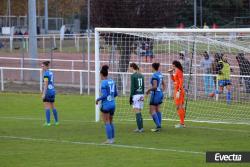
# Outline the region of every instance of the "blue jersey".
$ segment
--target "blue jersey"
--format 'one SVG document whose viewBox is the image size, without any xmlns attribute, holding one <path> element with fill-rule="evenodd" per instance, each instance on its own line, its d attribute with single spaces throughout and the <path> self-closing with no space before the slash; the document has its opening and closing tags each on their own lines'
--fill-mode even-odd
<svg viewBox="0 0 250 167">
<path fill-rule="evenodd" d="M 108 111 L 116 109 L 115 108 L 115 98 L 117 95 L 117 91 L 115 83 L 112 79 L 106 79 L 101 82 L 101 92 L 102 96 L 98 98 L 98 102 L 100 99 L 102 102 L 102 110 Z"/>
<path fill-rule="evenodd" d="M 43 75 L 43 81 L 48 81 L 48 86 L 46 94 L 51 95 L 55 95 L 54 79 L 53 71 L 52 73 L 50 70 L 46 70 Z"/>
<path fill-rule="evenodd" d="M 151 82 L 152 87 L 153 85 L 153 81 L 156 80 L 157 82 L 157 89 L 155 91 L 151 91 L 150 104 L 151 105 L 160 105 L 162 103 L 163 99 L 163 91 L 162 86 L 163 76 L 160 72 L 156 72 L 152 75 Z"/>
<path fill-rule="evenodd" d="M 153 80 L 156 80 L 157 82 L 157 87 L 156 91 L 161 91 L 161 93 L 163 89 L 162 88 L 163 74 L 162 76 L 161 72 L 157 72 L 159 71 L 155 72 L 152 76 L 151 80 L 151 84 L 153 87 Z"/>
</svg>

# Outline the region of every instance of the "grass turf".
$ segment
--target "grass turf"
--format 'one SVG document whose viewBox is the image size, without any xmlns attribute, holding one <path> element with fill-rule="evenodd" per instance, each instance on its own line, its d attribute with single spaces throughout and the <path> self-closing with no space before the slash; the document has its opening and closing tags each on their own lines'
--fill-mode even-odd
<svg viewBox="0 0 250 167">
<path fill-rule="evenodd" d="M 116 130 L 116 144 L 113 146 L 100 145 L 105 139 L 103 123 L 94 123 L 94 96 L 58 95 L 56 101 L 56 105 L 59 112 L 60 126 L 43 127 L 44 119 L 44 113 L 40 95 L 36 94 L 28 94 L 0 93 L 0 167 L 11 166 L 26 166 L 97 166 L 127 166 L 175 166 L 235 166 L 236 164 L 209 164 L 205 162 L 205 151 L 249 151 L 250 147 L 249 143 L 250 137 L 249 125 L 212 124 L 204 123 L 194 123 L 188 122 L 188 128 L 184 129 L 173 129 L 174 122 L 168 121 L 164 121 L 163 130 L 159 133 L 153 133 L 148 130 L 154 126 L 152 121 L 144 121 L 146 133 L 138 134 L 134 133 L 135 122 L 115 122 Z M 236 166 L 246 166 L 250 164 L 238 164 Z"/>
</svg>

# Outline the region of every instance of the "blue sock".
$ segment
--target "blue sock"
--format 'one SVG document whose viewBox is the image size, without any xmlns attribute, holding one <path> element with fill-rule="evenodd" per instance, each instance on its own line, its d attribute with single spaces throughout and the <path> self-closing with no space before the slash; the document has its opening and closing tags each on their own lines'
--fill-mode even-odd
<svg viewBox="0 0 250 167">
<path fill-rule="evenodd" d="M 47 109 L 45 110 L 46 114 L 46 122 L 49 123 L 50 123 L 50 109 Z"/>
<path fill-rule="evenodd" d="M 154 113 L 152 116 L 153 119 L 155 123 L 157 128 L 160 128 L 161 127 L 158 116 L 157 117 L 157 113 Z"/>
<path fill-rule="evenodd" d="M 58 114 L 56 109 L 55 108 L 51 111 L 53 111 L 53 115 L 54 115 L 55 122 L 58 122 Z"/>
<path fill-rule="evenodd" d="M 116 137 L 115 136 L 115 131 L 114 124 L 112 123 L 110 124 L 112 133 L 112 138 Z"/>
<path fill-rule="evenodd" d="M 232 92 L 228 91 L 226 97 L 227 103 L 230 104 L 231 100 L 231 93 Z"/>
<path fill-rule="evenodd" d="M 106 123 L 105 126 L 107 139 L 112 139 L 112 129 L 110 123 Z"/>
<path fill-rule="evenodd" d="M 161 127 L 162 118 L 162 114 L 159 110 L 157 113 L 156 111 L 159 121 Z"/>
</svg>

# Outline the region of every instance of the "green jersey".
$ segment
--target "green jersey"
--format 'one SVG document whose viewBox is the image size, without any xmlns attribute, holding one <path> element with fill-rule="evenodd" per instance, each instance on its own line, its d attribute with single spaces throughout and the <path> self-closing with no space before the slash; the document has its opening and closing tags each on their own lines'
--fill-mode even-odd
<svg viewBox="0 0 250 167">
<path fill-rule="evenodd" d="M 221 70 L 221 75 L 220 73 L 217 77 L 218 80 L 230 80 L 230 65 L 227 63 L 223 61 L 219 61 L 219 64 L 220 62 L 223 66 Z"/>
<path fill-rule="evenodd" d="M 135 72 L 135 73 L 131 75 L 131 83 L 130 96 L 136 95 L 139 94 L 144 94 L 144 77 L 141 73 Z"/>
</svg>

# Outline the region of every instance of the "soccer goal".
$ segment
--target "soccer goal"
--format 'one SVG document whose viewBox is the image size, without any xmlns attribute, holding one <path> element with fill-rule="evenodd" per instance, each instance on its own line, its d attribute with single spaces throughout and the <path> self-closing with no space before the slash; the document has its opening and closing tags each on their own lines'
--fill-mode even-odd
<svg viewBox="0 0 250 167">
<path fill-rule="evenodd" d="M 167 84 L 167 89 L 164 94 L 165 98 L 161 109 L 164 119 L 178 120 L 175 107 L 173 100 L 173 84 L 167 72 L 171 65 L 173 60 L 178 60 L 183 64 L 185 81 L 184 85 L 186 92 L 185 100 L 186 116 L 186 120 L 204 122 L 239 123 L 250 124 L 250 29 L 154 29 L 120 28 L 95 28 L 95 96 L 99 97 L 100 81 L 99 71 L 102 65 L 106 64 L 110 66 L 109 76 L 115 80 L 118 88 L 119 94 L 116 100 L 117 104 L 117 108 L 115 114 L 116 120 L 134 120 L 134 115 L 132 108 L 129 104 L 130 84 L 130 77 L 129 64 L 133 62 L 137 63 L 145 77 L 146 90 L 150 85 L 150 78 L 152 74 L 152 70 L 151 66 L 152 62 L 159 62 L 161 65 L 160 70 L 164 75 L 164 79 Z M 225 87 L 222 92 L 218 93 L 219 86 L 217 75 L 221 72 L 217 68 L 218 63 L 222 58 L 230 64 L 231 72 L 230 76 L 231 84 L 230 90 Z M 144 105 L 143 114 L 144 119 L 150 119 L 148 97 L 146 97 Z M 96 106 L 96 121 L 100 120 L 99 113 L 99 106 Z M 230 101 L 227 101 L 227 92 L 231 92 Z M 214 96 L 210 95 L 215 92 Z"/>
</svg>

